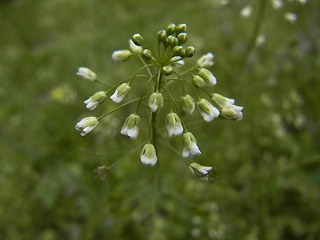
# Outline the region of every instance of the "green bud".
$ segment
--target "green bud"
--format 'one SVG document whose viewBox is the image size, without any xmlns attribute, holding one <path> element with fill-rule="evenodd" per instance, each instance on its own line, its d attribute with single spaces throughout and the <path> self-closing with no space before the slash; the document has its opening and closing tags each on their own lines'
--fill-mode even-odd
<svg viewBox="0 0 320 240">
<path fill-rule="evenodd" d="M 163 106 L 163 96 L 162 94 L 158 92 L 155 92 L 151 94 L 149 98 L 149 106 L 152 112 L 156 112 L 157 110 Z"/>
<path fill-rule="evenodd" d="M 162 30 L 158 32 L 158 41 L 159 43 L 162 42 L 166 39 L 167 39 L 167 34 L 165 30 Z"/>
<path fill-rule="evenodd" d="M 176 28 L 176 25 L 173 23 L 172 23 L 168 25 L 166 31 L 167 35 L 170 35 L 174 33 Z"/>
<path fill-rule="evenodd" d="M 150 60 L 152 57 L 152 52 L 148 49 L 144 49 L 142 53 L 142 57 L 146 60 Z"/>
<path fill-rule="evenodd" d="M 169 60 L 172 62 L 176 62 L 182 59 L 182 57 L 178 56 L 174 56 L 176 57 L 173 57 Z"/>
<path fill-rule="evenodd" d="M 180 24 L 176 26 L 176 30 L 175 30 L 177 34 L 181 33 L 182 32 L 186 32 L 187 28 L 187 26 L 184 22 L 183 24 Z"/>
<path fill-rule="evenodd" d="M 162 68 L 163 73 L 167 76 L 171 75 L 173 71 L 172 67 L 169 65 L 165 66 Z"/>
<path fill-rule="evenodd" d="M 198 75 L 207 83 L 205 84 L 209 86 L 213 86 L 217 83 L 216 79 L 210 71 L 204 68 L 201 68 L 199 72 L 198 71 Z"/>
<path fill-rule="evenodd" d="M 181 45 L 187 42 L 187 34 L 184 32 L 180 33 L 177 35 L 178 40 L 178 44 Z"/>
<path fill-rule="evenodd" d="M 168 35 L 168 40 L 169 44 L 172 48 L 178 45 L 178 39 L 175 37 L 171 35 L 169 37 Z"/>
<path fill-rule="evenodd" d="M 139 34 L 137 33 L 138 34 L 134 34 L 132 38 L 132 41 L 138 46 L 142 46 L 144 41 L 143 37 Z"/>
<path fill-rule="evenodd" d="M 182 97 L 182 103 L 183 111 L 190 115 L 194 112 L 195 108 L 195 102 L 193 98 L 190 95 L 186 95 Z"/>
<path fill-rule="evenodd" d="M 116 50 L 118 51 L 114 51 L 112 55 L 112 58 L 116 61 L 125 61 L 129 60 L 132 55 L 132 53 L 128 50 Z"/>
<path fill-rule="evenodd" d="M 167 37 L 165 40 L 164 38 L 163 45 L 167 48 L 169 45 L 169 40 Z"/>
<path fill-rule="evenodd" d="M 200 76 L 196 75 L 194 77 L 193 75 L 192 81 L 194 84 L 196 86 L 200 88 L 202 88 L 206 86 L 206 83 L 205 82 Z"/>
<path fill-rule="evenodd" d="M 175 46 L 172 51 L 173 52 L 173 56 L 179 56 L 183 57 L 184 55 L 184 50 L 182 46 Z"/>
<path fill-rule="evenodd" d="M 235 101 L 234 99 L 228 98 L 216 93 L 215 92 L 212 96 L 212 100 L 216 102 L 218 105 L 223 106 L 233 105 Z"/>
<path fill-rule="evenodd" d="M 195 52 L 195 48 L 191 46 L 190 46 L 186 48 L 185 53 L 185 57 L 190 57 L 194 56 Z"/>
<path fill-rule="evenodd" d="M 106 97 L 106 95 L 104 91 L 101 91 L 97 92 L 89 98 L 91 99 L 89 100 L 94 101 L 100 101 Z"/>
</svg>

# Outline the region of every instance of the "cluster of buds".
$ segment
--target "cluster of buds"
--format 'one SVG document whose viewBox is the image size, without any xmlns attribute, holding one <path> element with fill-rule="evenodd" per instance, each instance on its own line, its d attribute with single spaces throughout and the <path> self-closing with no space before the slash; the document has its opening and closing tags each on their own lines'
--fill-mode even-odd
<svg viewBox="0 0 320 240">
<path fill-rule="evenodd" d="M 187 45 L 188 40 L 186 24 L 176 25 L 172 23 L 168 25 L 166 29 L 159 31 L 157 35 L 157 48 L 153 50 L 146 47 L 144 39 L 140 34 L 134 34 L 129 41 L 128 49 L 113 51 L 112 58 L 119 63 L 130 60 L 136 57 L 141 62 L 142 66 L 135 74 L 114 86 L 108 83 L 104 83 L 110 88 L 105 91 L 99 91 L 83 102 L 89 110 L 93 110 L 104 101 L 109 98 L 116 103 L 125 102 L 117 108 L 98 117 L 86 117 L 76 124 L 76 129 L 81 131 L 82 137 L 94 129 L 102 118 L 130 104 L 136 104 L 136 110 L 127 117 L 120 131 L 124 135 L 132 139 L 138 139 L 140 119 L 139 111 L 141 106 L 148 106 L 150 115 L 145 117 L 149 122 L 149 137 L 145 141 L 140 157 L 141 161 L 144 165 L 155 166 L 158 160 L 157 153 L 157 137 L 165 137 L 160 130 L 162 126 L 156 126 L 156 119 L 159 114 L 166 114 L 166 121 L 162 125 L 167 131 L 167 137 L 172 137 L 182 135 L 183 147 L 181 154 L 182 159 L 188 164 L 194 175 L 206 181 L 211 181 L 213 175 L 209 173 L 213 167 L 203 166 L 192 161 L 191 158 L 201 154 L 196 138 L 187 128 L 185 122 L 189 115 L 195 114 L 195 108 L 205 122 L 210 122 L 217 118 L 236 120 L 242 120 L 242 107 L 234 105 L 234 100 L 210 91 L 217 83 L 215 76 L 208 68 L 214 65 L 214 55 L 210 52 L 201 56 L 194 64 L 190 59 L 195 55 L 195 47 Z M 102 83 L 94 72 L 87 68 L 80 67 L 77 74 L 86 79 Z M 141 94 L 135 97 L 131 84 L 138 78 L 148 79 L 146 81 L 140 80 L 140 86 L 143 90 Z M 153 91 L 148 93 L 147 89 L 148 84 L 153 84 Z"/>
</svg>

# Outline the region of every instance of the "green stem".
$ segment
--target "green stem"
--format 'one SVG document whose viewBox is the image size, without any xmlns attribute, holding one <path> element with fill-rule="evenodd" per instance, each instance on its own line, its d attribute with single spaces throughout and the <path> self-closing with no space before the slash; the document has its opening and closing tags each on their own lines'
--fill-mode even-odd
<svg viewBox="0 0 320 240">
<path fill-rule="evenodd" d="M 147 65 L 141 55 L 139 54 L 138 56 L 141 62 L 144 66 L 147 66 Z M 154 76 L 153 75 L 151 72 L 151 71 L 149 67 L 147 67 L 147 70 L 150 76 Z"/>
</svg>

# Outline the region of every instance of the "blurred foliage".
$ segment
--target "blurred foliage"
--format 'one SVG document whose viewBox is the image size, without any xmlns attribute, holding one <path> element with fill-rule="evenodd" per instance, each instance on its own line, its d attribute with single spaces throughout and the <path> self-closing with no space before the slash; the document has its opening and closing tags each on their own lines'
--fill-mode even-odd
<svg viewBox="0 0 320 240">
<path fill-rule="evenodd" d="M 320 155 L 319 128 L 320 116 L 319 99 L 320 39 L 319 35 L 320 1 L 311 0 L 304 4 L 294 1 L 284 1 L 283 9 L 275 10 L 267 0 L 254 1 L 190 0 L 169 1 L 90 0 L 10 0 L 0 2 L 0 78 L 1 121 L 0 140 L 0 239 L 14 240 L 21 239 L 194 239 L 240 239 L 249 240 L 262 239 L 320 240 Z M 239 105 L 244 106 L 244 119 L 239 122 L 215 120 L 211 123 L 190 122 L 190 129 L 194 132 L 204 155 L 195 159 L 202 164 L 215 166 L 220 177 L 212 185 L 195 178 L 169 147 L 160 144 L 159 159 L 161 167 L 161 188 L 157 188 L 158 174 L 155 168 L 144 167 L 140 162 L 139 155 L 141 147 L 139 141 L 132 142 L 118 133 L 127 114 L 121 111 L 104 120 L 93 133 L 83 138 L 73 128 L 82 113 L 87 114 L 82 101 L 102 87 L 78 78 L 75 73 L 78 66 L 90 67 L 106 80 L 116 82 L 131 74 L 134 67 L 129 64 L 120 65 L 111 61 L 111 51 L 127 47 L 127 38 L 139 31 L 148 42 L 153 42 L 156 32 L 171 22 L 188 24 L 189 38 L 197 49 L 198 57 L 211 50 L 215 55 L 215 64 L 211 69 L 218 80 L 217 90 L 226 96 L 234 97 Z M 122 159 L 120 163 L 105 173 L 105 181 L 101 182 L 95 176 L 97 166 L 109 166 L 118 159 Z M 286 11 L 298 14 L 298 20 L 293 24 L 283 18 Z M 252 13 L 248 18 L 241 17 L 240 10 L 247 5 L 252 5 Z M 255 41 L 260 34 L 265 41 L 256 46 Z M 173 143 L 180 152 L 179 139 L 174 139 Z"/>
</svg>

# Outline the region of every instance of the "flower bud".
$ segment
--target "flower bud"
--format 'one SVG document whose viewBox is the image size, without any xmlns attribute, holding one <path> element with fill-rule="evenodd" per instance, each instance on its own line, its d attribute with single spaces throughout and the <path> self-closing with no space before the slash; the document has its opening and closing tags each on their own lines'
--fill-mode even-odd
<svg viewBox="0 0 320 240">
<path fill-rule="evenodd" d="M 186 44 L 188 37 L 187 39 L 187 34 L 184 32 L 179 33 L 177 36 L 179 46 L 180 45 L 184 44 L 185 42 Z"/>
<path fill-rule="evenodd" d="M 195 52 L 195 48 L 191 46 L 190 46 L 186 48 L 185 53 L 185 57 L 190 57 L 194 56 Z"/>
<path fill-rule="evenodd" d="M 212 120 L 216 117 L 218 117 L 220 113 L 218 109 L 216 108 L 209 102 L 205 99 L 202 99 L 197 103 L 201 114 L 202 114 L 203 119 L 207 122 L 213 121 Z"/>
<path fill-rule="evenodd" d="M 122 101 L 124 97 L 126 97 L 129 92 L 131 88 L 127 83 L 122 83 L 121 85 L 117 87 L 117 88 L 112 96 L 110 96 L 110 99 L 115 102 L 118 103 Z"/>
<path fill-rule="evenodd" d="M 171 35 L 169 37 L 168 35 L 168 40 L 169 44 L 172 48 L 178 45 L 178 39 L 175 37 Z"/>
<path fill-rule="evenodd" d="M 164 66 L 162 69 L 162 72 L 167 76 L 171 75 L 173 71 L 173 69 L 170 65 L 166 65 L 168 66 Z"/>
<path fill-rule="evenodd" d="M 88 99 L 83 102 L 86 104 L 86 108 L 88 108 L 90 110 L 94 110 L 100 102 L 102 102 L 106 97 L 106 95 L 104 91 L 100 91 L 98 92 L 93 95 Z"/>
<path fill-rule="evenodd" d="M 141 162 L 145 165 L 148 165 L 153 166 L 157 163 L 157 159 L 155 147 L 152 144 L 148 143 L 149 144 L 145 144 L 140 155 Z"/>
<path fill-rule="evenodd" d="M 158 41 L 159 43 L 165 41 L 166 38 L 167 40 L 167 34 L 165 30 L 162 30 L 158 32 Z"/>
<path fill-rule="evenodd" d="M 226 119 L 237 120 L 241 120 L 243 116 L 242 112 L 243 107 L 234 105 L 230 105 L 222 108 L 221 112 L 222 116 L 226 118 Z"/>
<path fill-rule="evenodd" d="M 86 79 L 93 81 L 95 81 L 97 78 L 96 74 L 91 70 L 87 68 L 83 67 L 79 67 L 78 70 L 78 72 L 76 74 Z"/>
<path fill-rule="evenodd" d="M 177 34 L 178 34 L 182 32 L 186 32 L 187 28 L 187 25 L 185 23 L 181 23 L 183 24 L 180 24 L 176 26 L 176 31 L 175 29 L 176 33 Z"/>
<path fill-rule="evenodd" d="M 214 64 L 213 60 L 214 56 L 210 51 L 209 53 L 208 53 L 204 55 L 199 58 L 196 65 L 199 67 L 203 68 L 213 66 Z"/>
<path fill-rule="evenodd" d="M 198 73 L 198 74 L 205 82 L 207 86 L 212 86 L 216 85 L 217 82 L 216 79 L 210 71 L 204 68 L 201 68 L 199 72 Z"/>
<path fill-rule="evenodd" d="M 202 88 L 206 86 L 206 84 L 204 80 L 199 76 L 198 75 L 194 75 L 192 79 L 192 81 L 194 84 L 196 86 L 200 88 Z"/>
<path fill-rule="evenodd" d="M 137 45 L 130 39 L 129 42 L 129 47 L 130 51 L 134 54 L 138 54 L 142 53 L 143 49 L 142 47 Z"/>
<path fill-rule="evenodd" d="M 152 52 L 148 49 L 144 49 L 142 53 L 142 57 L 146 60 L 150 60 L 152 57 Z"/>
<path fill-rule="evenodd" d="M 90 132 L 97 126 L 98 122 L 97 118 L 95 117 L 86 117 L 77 123 L 75 127 L 76 130 L 82 131 L 80 135 L 83 136 L 84 136 Z"/>
<path fill-rule="evenodd" d="M 129 60 L 132 55 L 132 53 L 128 50 L 116 50 L 118 51 L 114 51 L 112 55 L 112 58 L 116 61 L 125 61 Z"/>
<path fill-rule="evenodd" d="M 167 36 L 168 35 L 170 35 L 174 33 L 176 28 L 176 25 L 173 23 L 172 23 L 168 25 L 166 29 Z"/>
<path fill-rule="evenodd" d="M 172 63 L 180 61 L 180 60 L 183 58 L 179 56 L 175 56 L 170 59 L 170 60 Z"/>
<path fill-rule="evenodd" d="M 175 56 L 179 56 L 184 57 L 184 50 L 182 46 L 175 46 L 172 51 L 174 57 Z"/>
<path fill-rule="evenodd" d="M 130 114 L 125 121 L 125 122 L 121 130 L 121 134 L 123 135 L 127 135 L 128 136 L 132 139 L 136 139 L 138 136 L 139 132 L 139 128 L 140 118 L 138 115 L 134 114 Z"/>
<path fill-rule="evenodd" d="M 155 92 L 151 94 L 149 98 L 149 106 L 152 112 L 156 112 L 157 110 L 163 106 L 163 98 L 162 94 L 158 92 Z"/>
<path fill-rule="evenodd" d="M 193 174 L 193 175 L 197 176 L 201 178 L 201 180 L 208 181 L 210 180 L 209 171 L 213 170 L 212 169 L 212 167 L 208 166 L 203 166 L 197 163 L 194 163 L 194 162 L 189 165 L 189 168 Z"/>
<path fill-rule="evenodd" d="M 199 155 L 201 154 L 201 150 L 200 152 L 198 145 L 197 147 L 197 142 L 195 138 L 192 133 L 188 132 L 187 132 L 183 134 L 184 148 L 182 152 L 182 157 L 186 158 L 190 156 Z"/>
<path fill-rule="evenodd" d="M 138 34 L 134 34 L 132 38 L 132 41 L 138 46 L 142 46 L 144 41 L 143 37 L 139 34 L 137 33 Z"/>
<path fill-rule="evenodd" d="M 212 100 L 218 104 L 219 106 L 223 107 L 231 105 L 233 105 L 235 101 L 234 99 L 228 98 L 216 93 L 215 92 L 212 96 Z"/>
<path fill-rule="evenodd" d="M 166 126 L 168 133 L 169 137 L 174 136 L 181 135 L 183 132 L 183 127 L 180 119 L 176 113 L 170 113 L 167 115 L 166 122 Z"/>
<path fill-rule="evenodd" d="M 182 107 L 184 112 L 191 115 L 194 112 L 195 108 L 195 102 L 193 98 L 189 95 L 186 95 L 182 97 Z"/>
</svg>

